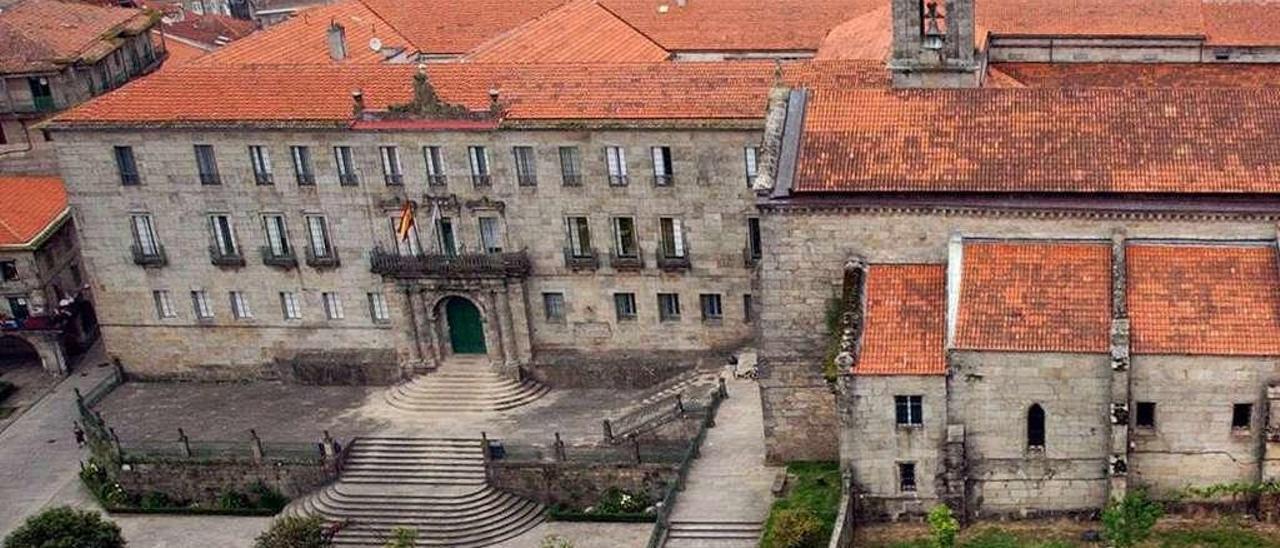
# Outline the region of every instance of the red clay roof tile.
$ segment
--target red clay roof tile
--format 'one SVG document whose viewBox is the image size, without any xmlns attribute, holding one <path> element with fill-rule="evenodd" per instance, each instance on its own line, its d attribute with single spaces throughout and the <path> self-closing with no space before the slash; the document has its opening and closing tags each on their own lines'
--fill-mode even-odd
<svg viewBox="0 0 1280 548">
<path fill-rule="evenodd" d="M 67 207 L 67 196 L 62 180 L 56 177 L 0 176 L 0 196 L 4 197 L 0 202 L 0 247 L 20 247 L 28 244 L 62 216 Z"/>
<path fill-rule="evenodd" d="M 946 265 L 870 265 L 867 277 L 867 317 L 860 356 L 853 372 L 859 375 L 940 375 L 946 372 L 944 344 L 946 300 L 945 287 Z"/>
<path fill-rule="evenodd" d="M 1001 74 L 1016 81 L 1020 87 L 1055 88 L 1085 88 L 1108 87 L 1139 88 L 1171 88 L 1280 87 L 1280 64 L 1200 63 L 996 63 L 989 66 L 989 75 Z"/>
<path fill-rule="evenodd" d="M 689 0 L 681 8 L 675 0 L 600 0 L 601 4 L 666 49 L 672 51 L 730 51 L 734 50 L 815 51 L 829 31 L 843 22 L 880 5 L 882 0 Z"/>
<path fill-rule="evenodd" d="M 477 110 L 489 108 L 489 89 L 498 89 L 509 120 L 642 120 L 715 119 L 754 120 L 763 118 L 767 93 L 774 82 L 775 64 L 770 62 L 708 62 L 700 63 L 529 65 L 493 65 L 457 63 L 427 65 L 430 79 L 444 100 Z M 403 64 L 325 65 L 206 65 L 198 60 L 189 65 L 141 79 L 54 117 L 54 125 L 191 125 L 283 122 L 344 124 L 352 119 L 351 90 L 362 89 L 366 108 L 375 109 L 409 101 L 415 66 Z M 837 62 L 784 65 L 784 80 L 809 85 L 885 85 L 884 70 L 867 63 Z"/>
<path fill-rule="evenodd" d="M 80 57 L 90 51 L 98 52 L 100 45 L 106 45 L 108 52 L 116 46 L 108 40 L 119 30 L 129 30 L 149 24 L 150 16 L 144 10 L 97 6 L 78 2 L 58 0 L 24 0 L 0 11 L 0 71 L 9 72 L 57 70 L 58 66 L 76 61 Z"/>
<path fill-rule="evenodd" d="M 362 0 L 366 6 L 383 20 L 389 23 L 419 51 L 430 54 L 461 54 L 469 51 L 491 38 L 562 5 L 566 0 Z"/>
<path fill-rule="evenodd" d="M 467 61 L 485 63 L 607 63 L 660 62 L 669 58 L 669 53 L 644 35 L 592 0 L 577 0 L 543 15 L 481 45 L 465 57 Z"/>
<path fill-rule="evenodd" d="M 808 105 L 794 190 L 798 192 L 936 191 L 959 192 L 1095 192 L 1262 193 L 1280 192 L 1280 152 L 1271 144 L 1280 141 L 1280 88 L 1146 89 L 1020 89 L 918 90 L 815 90 Z"/>
<path fill-rule="evenodd" d="M 1136 244 L 1127 246 L 1128 298 L 1133 353 L 1154 354 L 1265 356 L 1280 356 L 1280 265 L 1274 245 L 1165 245 Z"/>
<path fill-rule="evenodd" d="M 1040 352 L 1108 352 L 1111 310 L 1111 247 L 1109 243 L 1001 242 L 965 242 L 958 309 L 953 348 L 973 350 Z"/>
<path fill-rule="evenodd" d="M 331 56 L 328 43 L 328 29 L 333 22 L 344 28 L 346 58 L 336 64 L 353 64 L 383 62 L 386 58 L 384 54 L 369 47 L 370 41 L 376 37 L 384 48 L 399 48 L 412 49 L 410 42 L 391 25 L 384 21 L 373 11 L 357 0 L 346 0 L 303 10 L 288 20 L 235 41 L 200 59 L 197 63 L 204 64 L 308 64 L 335 63 Z"/>
</svg>

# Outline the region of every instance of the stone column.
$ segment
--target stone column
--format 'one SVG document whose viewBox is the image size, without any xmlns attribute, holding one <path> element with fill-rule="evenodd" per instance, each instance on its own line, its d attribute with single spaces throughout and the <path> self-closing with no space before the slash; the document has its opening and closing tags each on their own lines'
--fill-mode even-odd
<svg viewBox="0 0 1280 548">
<path fill-rule="evenodd" d="M 437 368 L 441 366 L 446 357 L 445 349 L 442 345 L 439 329 L 439 322 L 435 310 L 431 305 L 434 300 L 435 295 L 424 290 L 419 290 L 417 299 L 423 311 L 424 333 L 426 344 L 429 349 L 429 354 L 433 360 L 432 366 Z"/>
<path fill-rule="evenodd" d="M 504 348 L 508 350 L 505 356 L 504 369 L 513 373 L 520 365 L 519 353 L 515 338 L 514 323 L 512 318 L 511 295 L 508 282 L 504 281 L 502 289 L 502 294 L 498 301 L 499 306 L 498 315 L 502 322 L 504 338 L 503 342 Z"/>
<path fill-rule="evenodd" d="M 500 307 L 496 289 L 490 287 L 486 292 L 490 314 L 489 322 L 492 326 L 495 342 L 498 346 L 499 368 L 505 371 L 505 365 L 511 361 L 511 342 L 504 317 Z"/>
<path fill-rule="evenodd" d="M 515 355 L 520 364 L 528 364 L 532 359 L 532 339 L 525 288 L 523 280 L 508 280 L 508 301 L 511 311 L 509 318 L 511 322 L 511 330 L 515 345 Z"/>
<path fill-rule="evenodd" d="M 1129 371 L 1130 365 L 1130 327 L 1127 312 L 1127 276 L 1125 250 L 1125 236 L 1123 232 L 1118 232 L 1112 236 L 1112 316 L 1110 334 L 1111 394 L 1109 410 L 1110 439 L 1107 469 L 1109 478 L 1108 489 L 1108 499 L 1124 498 L 1128 487 L 1128 471 L 1130 452 L 1130 421 L 1131 383 Z"/>
</svg>

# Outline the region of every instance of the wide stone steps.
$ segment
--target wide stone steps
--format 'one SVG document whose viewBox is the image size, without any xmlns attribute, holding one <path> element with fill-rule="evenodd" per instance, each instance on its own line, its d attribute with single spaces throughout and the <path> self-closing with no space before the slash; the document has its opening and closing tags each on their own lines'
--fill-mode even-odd
<svg viewBox="0 0 1280 548">
<path fill-rule="evenodd" d="M 445 370 L 421 376 L 391 388 L 385 393 L 388 404 L 401 409 L 424 412 L 483 412 L 507 410 L 533 402 L 547 393 L 550 388 L 534 381 L 518 382 L 498 374 L 485 371 L 449 371 Z"/>
<path fill-rule="evenodd" d="M 669 548 L 701 547 L 710 548 L 755 547 L 758 543 L 764 527 L 760 522 L 730 521 L 673 521 L 670 525 L 665 546 Z"/>
<path fill-rule="evenodd" d="M 396 528 L 410 528 L 418 532 L 417 546 L 444 546 L 466 548 L 488 546 L 520 535 L 542 522 L 545 510 L 540 504 L 487 486 L 481 440 L 388 438 L 360 438 L 352 442 L 337 482 L 290 505 L 285 514 L 321 516 L 331 523 L 344 523 L 334 540 L 334 546 L 383 546 Z"/>
</svg>

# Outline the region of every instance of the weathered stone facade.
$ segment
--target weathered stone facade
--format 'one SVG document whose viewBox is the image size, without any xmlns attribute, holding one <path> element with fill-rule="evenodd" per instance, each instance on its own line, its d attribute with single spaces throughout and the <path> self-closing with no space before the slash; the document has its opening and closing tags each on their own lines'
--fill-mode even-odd
<svg viewBox="0 0 1280 548">
<path fill-rule="evenodd" d="M 390 132 L 247 130 L 225 131 L 57 131 L 60 160 L 78 225 L 85 227 L 82 246 L 99 306 L 108 349 L 140 377 L 243 378 L 270 374 L 265 365 L 305 350 L 375 351 L 395 348 L 400 368 L 432 367 L 449 351 L 447 326 L 441 325 L 441 299 L 459 295 L 480 308 L 490 362 L 508 368 L 535 362 L 538 351 L 571 351 L 589 357 L 649 348 L 659 339 L 663 348 L 696 356 L 748 340 L 751 326 L 744 314 L 754 268 L 743 256 L 754 201 L 744 174 L 744 148 L 758 144 L 759 130 L 710 128 L 697 130 L 506 130 L 487 132 Z M 479 217 L 499 218 L 503 251 L 524 253 L 531 265 L 529 274 L 493 278 L 381 276 L 370 271 L 370 251 L 397 248 L 391 227 L 407 200 L 417 203 L 416 224 L 423 251 L 432 254 L 432 214 L 451 218 L 460 254 L 474 253 L 481 245 Z M 264 265 L 258 248 L 266 245 L 262 214 L 284 214 L 292 246 L 303 249 L 309 243 L 303 216 L 324 215 L 340 266 L 317 268 L 302 263 L 287 269 Z M 140 266 L 131 259 L 130 214 L 151 214 L 164 257 L 163 266 Z M 681 219 L 689 268 L 670 272 L 656 267 L 660 216 Z M 229 214 L 245 266 L 214 266 L 210 259 L 210 214 Z M 615 268 L 610 258 L 613 217 L 634 217 L 643 268 Z M 567 265 L 565 217 L 587 216 L 597 261 L 593 269 Z M 114 146 L 133 146 L 141 184 L 122 187 L 112 156 Z M 214 146 L 221 185 L 200 185 L 193 144 Z M 512 154 L 515 146 L 532 146 L 536 157 L 537 186 L 518 185 Z M 468 153 L 470 146 L 487 147 L 492 183 L 486 188 L 471 184 Z M 630 184 L 611 187 L 605 161 L 606 145 L 625 149 Z M 309 146 L 316 185 L 298 186 L 290 159 L 290 146 Z M 671 186 L 655 186 L 650 150 L 654 146 L 671 147 L 673 180 Z M 560 146 L 579 147 L 582 186 L 564 185 L 558 153 Z M 247 149 L 250 145 L 266 147 L 272 159 L 273 185 L 256 184 Z M 352 146 L 358 186 L 340 186 L 332 146 Z M 378 149 L 383 146 L 398 146 L 404 185 L 385 184 Z M 423 146 L 441 146 L 447 178 L 443 186 L 428 186 Z M 302 320 L 282 320 L 279 291 L 295 291 L 302 299 Z M 681 314 L 678 320 L 659 320 L 657 293 L 679 293 Z M 343 320 L 326 320 L 321 293 L 340 292 L 347 310 Z M 234 319 L 229 312 L 229 291 L 243 291 L 251 304 L 253 319 Z M 389 309 L 389 323 L 371 321 L 365 293 L 382 293 Z M 719 294 L 723 317 L 702 320 L 698 306 L 701 294 Z M 614 308 L 614 293 L 634 293 L 636 318 L 619 320 Z M 205 290 L 214 313 L 212 319 L 195 319 L 190 292 Z M 544 312 L 543 293 L 563 293 L 564 319 L 549 318 Z M 167 289 L 176 317 L 159 319 L 152 292 Z"/>
</svg>

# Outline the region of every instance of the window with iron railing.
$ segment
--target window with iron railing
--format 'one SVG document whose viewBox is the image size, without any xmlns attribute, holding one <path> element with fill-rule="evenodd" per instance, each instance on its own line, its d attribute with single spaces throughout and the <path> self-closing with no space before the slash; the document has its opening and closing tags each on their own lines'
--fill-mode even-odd
<svg viewBox="0 0 1280 548">
<path fill-rule="evenodd" d="M 608 173 L 608 181 L 611 186 L 625 186 L 628 184 L 625 152 L 622 147 L 614 146 L 607 146 L 605 150 Z"/>
<path fill-rule="evenodd" d="M 447 182 L 446 168 L 445 167 L 442 148 L 438 146 L 423 146 L 423 153 L 426 169 L 428 186 L 437 187 L 441 187 L 446 186 Z"/>
<path fill-rule="evenodd" d="M 313 186 L 315 183 L 315 178 L 310 146 L 290 146 L 290 151 L 294 169 L 296 181 L 299 186 Z"/>
<path fill-rule="evenodd" d="M 117 169 L 122 185 L 131 186 L 140 184 L 140 178 L 134 153 L 133 148 L 129 146 L 114 146 L 114 153 Z"/>
<path fill-rule="evenodd" d="M 392 186 L 403 185 L 403 171 L 398 147 L 394 146 L 383 146 L 379 148 L 385 184 Z"/>
<path fill-rule="evenodd" d="M 491 185 L 491 179 L 488 154 L 486 147 L 482 146 L 469 146 L 468 151 L 470 169 L 473 185 L 477 187 L 487 187 Z"/>
<path fill-rule="evenodd" d="M 535 152 L 533 147 L 529 146 L 517 146 L 513 148 L 517 179 L 519 186 L 536 186 L 537 182 L 537 176 Z"/>
<path fill-rule="evenodd" d="M 670 147 L 664 146 L 656 146 L 651 148 L 653 167 L 654 184 L 657 186 L 670 186 L 673 182 L 673 165 Z"/>
<path fill-rule="evenodd" d="M 256 184 L 261 185 L 269 185 L 274 183 L 273 179 L 272 168 L 269 151 L 265 146 L 259 145 L 250 145 L 248 149 L 255 180 Z"/>
<path fill-rule="evenodd" d="M 580 153 L 578 147 L 574 146 L 563 146 L 559 148 L 559 156 L 562 175 L 563 186 L 581 186 L 582 182 Z"/>
<path fill-rule="evenodd" d="M 358 185 L 359 179 L 355 164 L 352 148 L 349 146 L 334 146 L 335 165 L 337 170 L 340 185 L 345 186 L 353 186 Z"/>
<path fill-rule="evenodd" d="M 214 149 L 212 145 L 194 145 L 194 152 L 197 165 L 199 179 L 202 185 L 220 185 L 221 181 L 216 160 Z"/>
</svg>

